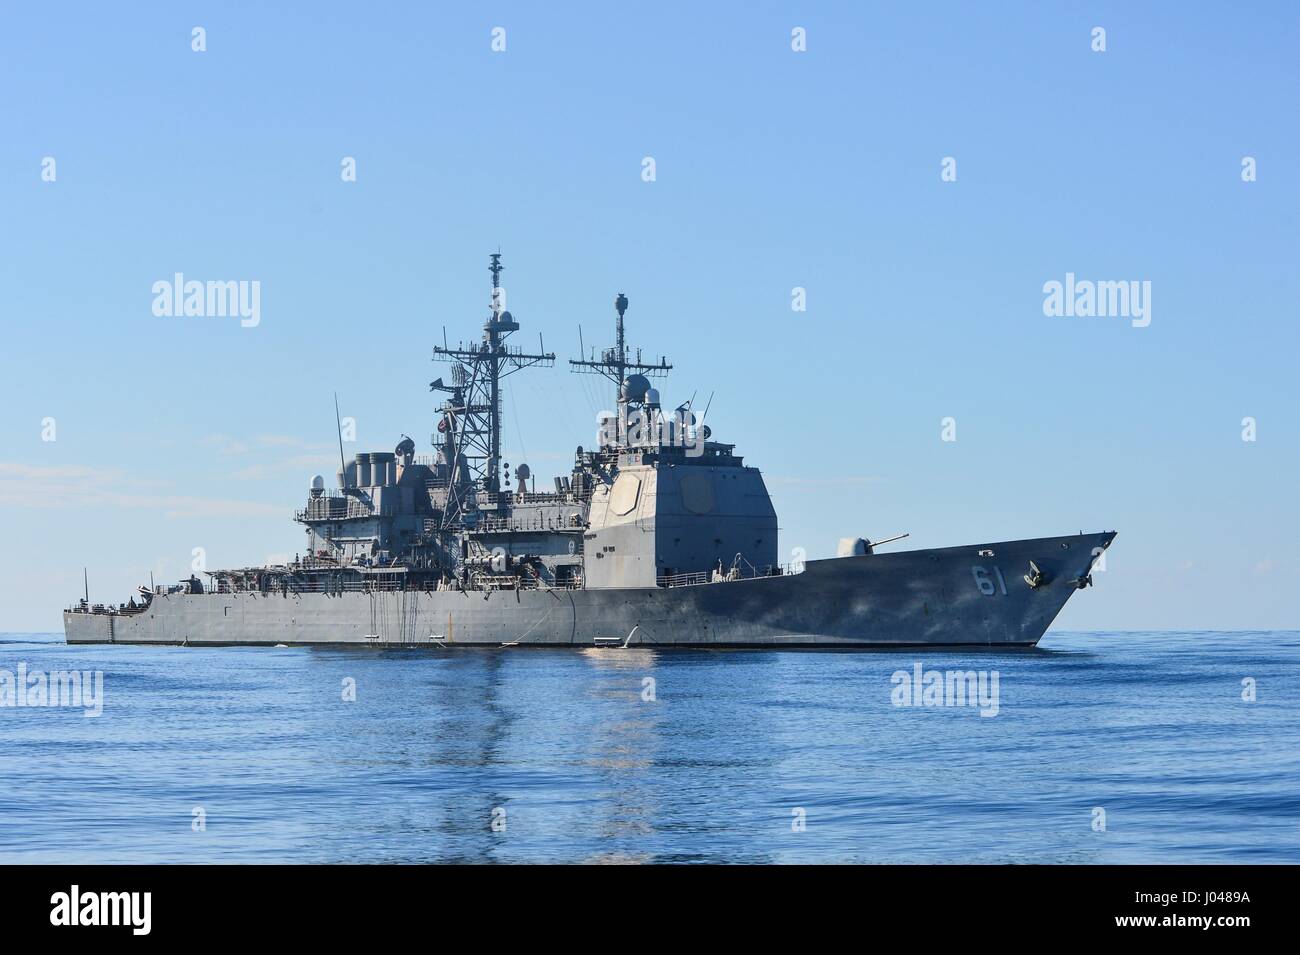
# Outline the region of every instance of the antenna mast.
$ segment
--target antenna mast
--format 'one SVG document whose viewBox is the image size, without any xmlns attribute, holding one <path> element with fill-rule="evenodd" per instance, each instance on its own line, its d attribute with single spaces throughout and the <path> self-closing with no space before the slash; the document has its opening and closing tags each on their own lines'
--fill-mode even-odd
<svg viewBox="0 0 1300 955">
<path fill-rule="evenodd" d="M 343 488 L 347 488 L 347 470 L 344 456 L 343 443 L 341 432 L 341 419 L 339 415 L 339 410 L 337 392 L 334 392 L 334 399 L 336 414 L 336 429 L 338 437 L 340 460 L 340 466 L 341 484 Z"/>
<path fill-rule="evenodd" d="M 673 366 L 662 356 L 654 363 L 643 362 L 640 349 L 636 350 L 635 361 L 629 358 L 625 337 L 624 315 L 629 303 L 624 293 L 620 292 L 613 303 L 617 312 L 616 329 L 616 343 L 614 347 L 602 350 L 600 359 L 569 360 L 572 372 L 601 374 L 615 384 L 620 430 L 626 423 L 625 406 L 626 402 L 622 390 L 622 385 L 629 373 L 640 374 L 647 377 L 664 377 Z"/>
<path fill-rule="evenodd" d="M 489 270 L 493 276 L 490 313 L 484 324 L 482 340 L 478 345 L 461 343 L 454 347 L 434 346 L 434 361 L 460 362 L 466 372 L 461 401 L 445 401 L 441 410 L 452 417 L 475 474 L 475 481 L 490 495 L 500 491 L 501 425 L 501 406 L 500 383 L 504 377 L 528 367 L 553 365 L 555 353 L 529 353 L 506 344 L 506 339 L 520 327 L 509 311 L 504 310 L 503 291 L 500 284 L 501 252 L 490 254 Z"/>
</svg>

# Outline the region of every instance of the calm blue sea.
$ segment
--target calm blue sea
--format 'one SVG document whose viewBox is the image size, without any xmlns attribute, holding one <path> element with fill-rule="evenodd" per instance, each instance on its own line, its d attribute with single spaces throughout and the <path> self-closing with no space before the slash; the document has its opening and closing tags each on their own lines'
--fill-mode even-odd
<svg viewBox="0 0 1300 955">
<path fill-rule="evenodd" d="M 1300 632 L 1162 633 L 1050 633 L 1039 651 L 790 653 L 648 651 L 223 649 L 65 646 L 60 635 L 0 635 L 0 671 L 80 669 L 104 673 L 103 715 L 87 719 L 79 707 L 0 707 L 0 862 L 1072 862 L 1300 862 Z M 919 663 L 928 670 L 999 671 L 998 711 L 989 718 L 970 706 L 895 707 L 891 675 Z M 1242 701 L 1244 677 L 1255 680 L 1256 701 Z M 355 703 L 342 699 L 349 680 L 355 681 Z"/>
</svg>

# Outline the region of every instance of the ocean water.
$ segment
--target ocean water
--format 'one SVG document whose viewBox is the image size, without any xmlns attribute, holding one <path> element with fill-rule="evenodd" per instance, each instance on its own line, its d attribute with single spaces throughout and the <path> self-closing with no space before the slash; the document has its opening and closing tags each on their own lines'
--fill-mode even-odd
<svg viewBox="0 0 1300 955">
<path fill-rule="evenodd" d="M 0 862 L 653 862 L 1300 863 L 1300 632 L 1155 633 L 1050 633 L 1035 651 L 783 652 L 307 649 L 65 646 L 60 635 L 0 635 L 0 671 L 77 669 L 103 672 L 103 714 L 89 718 L 77 707 L 0 707 Z M 894 673 L 929 670 L 998 671 L 997 715 L 982 716 L 980 706 L 896 706 Z M 1245 678 L 1255 680 L 1255 702 L 1242 700 Z"/>
</svg>

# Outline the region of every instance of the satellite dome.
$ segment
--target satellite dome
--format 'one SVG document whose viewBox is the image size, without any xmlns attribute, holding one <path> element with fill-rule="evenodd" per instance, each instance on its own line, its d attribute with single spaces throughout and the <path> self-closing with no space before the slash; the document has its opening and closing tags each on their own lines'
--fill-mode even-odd
<svg viewBox="0 0 1300 955">
<path fill-rule="evenodd" d="M 646 395 L 646 402 L 651 405 L 658 406 L 660 403 L 660 395 L 658 390 L 654 388 L 650 388 Z"/>
<path fill-rule="evenodd" d="M 621 388 L 621 395 L 625 401 L 642 402 L 651 388 L 649 380 L 641 374 L 632 374 L 623 381 Z"/>
<path fill-rule="evenodd" d="M 325 484 L 323 476 L 317 474 L 312 477 L 310 485 L 312 491 L 323 491 Z"/>
</svg>

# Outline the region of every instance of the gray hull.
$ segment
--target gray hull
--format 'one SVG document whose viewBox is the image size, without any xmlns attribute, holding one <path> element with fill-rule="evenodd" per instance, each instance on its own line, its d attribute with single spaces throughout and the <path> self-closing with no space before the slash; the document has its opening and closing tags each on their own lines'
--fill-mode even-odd
<svg viewBox="0 0 1300 955">
<path fill-rule="evenodd" d="M 1115 535 L 1104 533 L 811 561 L 800 574 L 665 588 L 442 592 L 248 593 L 158 596 L 146 611 L 130 614 L 64 612 L 65 635 L 69 643 L 228 645 L 273 645 L 277 644 L 417 646 L 594 646 L 599 638 L 624 638 L 636 627 L 631 646 L 726 647 L 1034 646 Z M 1043 575 L 1036 588 L 1023 580 L 1033 560 Z"/>
</svg>

